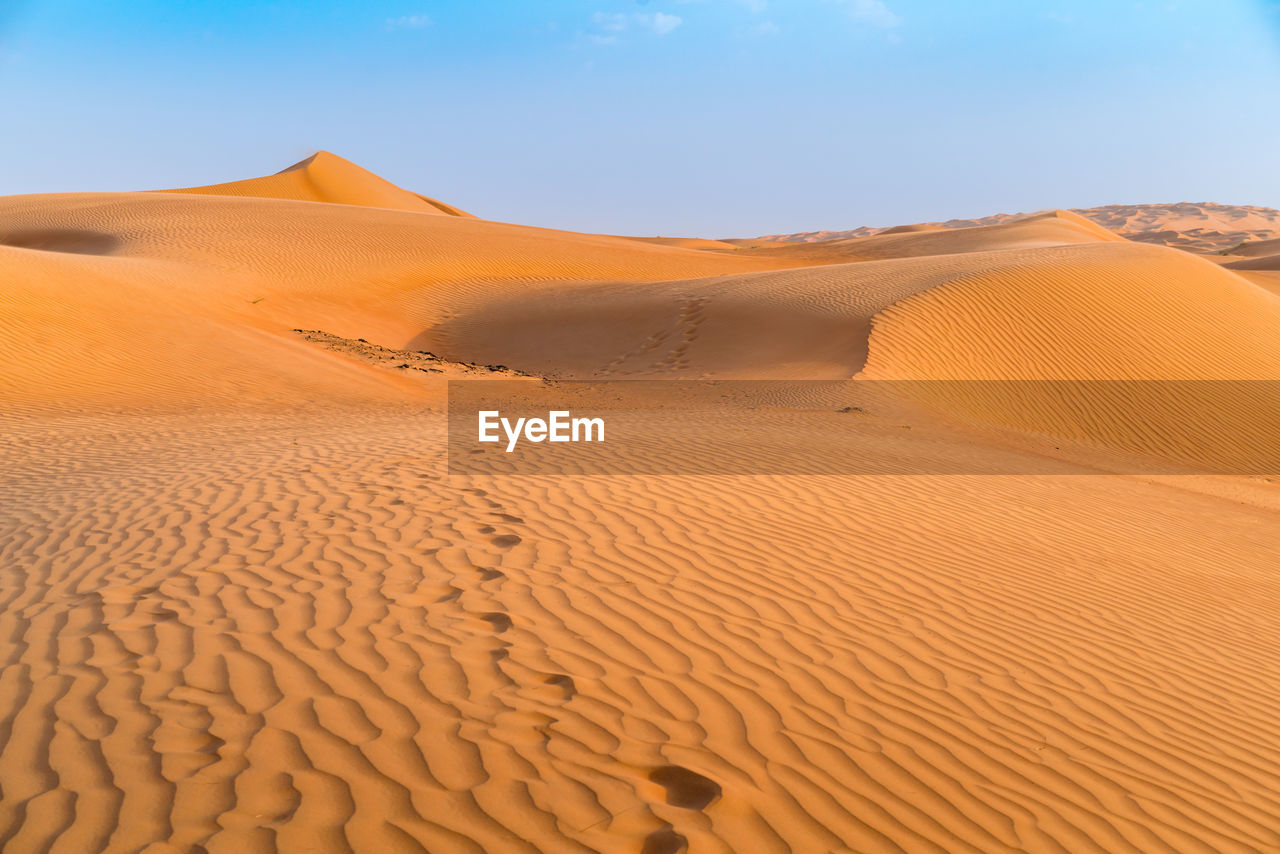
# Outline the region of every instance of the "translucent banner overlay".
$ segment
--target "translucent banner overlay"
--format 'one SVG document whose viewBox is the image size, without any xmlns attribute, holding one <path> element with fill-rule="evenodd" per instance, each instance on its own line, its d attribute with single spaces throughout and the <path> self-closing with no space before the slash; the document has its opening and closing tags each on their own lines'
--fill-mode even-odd
<svg viewBox="0 0 1280 854">
<path fill-rule="evenodd" d="M 659 475 L 828 474 L 1191 474 L 1280 475 L 1280 380 L 1095 381 L 921 380 L 841 381 L 551 381 L 531 380 L 458 380 L 449 382 L 448 473 L 484 475 L 634 474 Z"/>
</svg>

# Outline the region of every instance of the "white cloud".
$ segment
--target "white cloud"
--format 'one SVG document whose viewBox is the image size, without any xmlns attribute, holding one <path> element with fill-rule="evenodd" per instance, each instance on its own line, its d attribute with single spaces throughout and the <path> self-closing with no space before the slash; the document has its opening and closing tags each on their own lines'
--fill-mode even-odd
<svg viewBox="0 0 1280 854">
<path fill-rule="evenodd" d="M 405 29 L 420 29 L 429 26 L 432 22 L 429 16 L 422 14 L 415 14 L 386 19 L 386 26 L 388 30 Z"/>
<path fill-rule="evenodd" d="M 780 32 L 780 28 L 776 24 L 771 21 L 765 21 L 751 27 L 749 31 L 752 35 L 763 36 L 771 36 L 776 35 Z"/>
<path fill-rule="evenodd" d="M 669 34 L 683 23 L 681 17 L 660 12 L 651 13 L 635 13 L 631 14 L 596 12 L 591 16 L 591 22 L 596 31 L 586 36 L 595 44 L 605 45 L 617 42 L 620 34 L 632 29 L 650 32 L 660 36 Z"/>
<path fill-rule="evenodd" d="M 836 0 L 848 9 L 849 14 L 855 21 L 884 29 L 893 29 L 902 23 L 902 19 L 888 8 L 882 0 Z"/>
<path fill-rule="evenodd" d="M 640 14 L 636 16 L 642 23 L 658 35 L 666 35 L 682 24 L 682 19 L 678 16 L 665 14 L 661 12 L 656 12 L 652 16 Z"/>
</svg>

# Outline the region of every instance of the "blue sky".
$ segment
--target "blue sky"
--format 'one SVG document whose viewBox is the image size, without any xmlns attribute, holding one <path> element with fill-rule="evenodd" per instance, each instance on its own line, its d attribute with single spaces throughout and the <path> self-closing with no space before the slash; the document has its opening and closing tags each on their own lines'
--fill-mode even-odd
<svg viewBox="0 0 1280 854">
<path fill-rule="evenodd" d="M 877 225 L 1106 203 L 1204 200 L 1280 207 L 1280 4 L 1274 0 L 991 0 L 636 0 L 279 2 L 119 0 L 0 0 L 0 194 L 157 188 L 231 180 L 273 172 L 323 147 L 401 184 L 493 219 L 610 233 L 729 236 Z"/>
</svg>

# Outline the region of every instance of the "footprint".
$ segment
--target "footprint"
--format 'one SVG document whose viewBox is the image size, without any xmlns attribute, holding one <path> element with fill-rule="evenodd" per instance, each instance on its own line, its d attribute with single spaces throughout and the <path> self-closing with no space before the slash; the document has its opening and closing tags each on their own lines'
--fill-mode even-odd
<svg viewBox="0 0 1280 854">
<path fill-rule="evenodd" d="M 492 538 L 491 542 L 495 545 L 504 548 L 512 547 L 521 542 L 522 538 L 516 535 L 510 534 L 506 535 L 500 535 Z"/>
<path fill-rule="evenodd" d="M 677 854 L 688 850 L 688 840 L 669 825 L 661 829 L 648 834 L 644 841 L 640 854 Z"/>
<path fill-rule="evenodd" d="M 503 521 L 509 523 L 523 523 L 524 520 L 520 517 L 508 514 L 507 513 L 495 512 L 494 515 L 498 516 Z"/>
<path fill-rule="evenodd" d="M 491 568 L 476 568 L 482 582 L 498 579 L 502 579 L 507 578 L 505 574 L 499 570 Z"/>
<path fill-rule="evenodd" d="M 564 674 L 551 674 L 546 676 L 543 679 L 544 684 L 550 685 L 561 689 L 564 693 L 566 701 L 576 695 L 576 684 L 571 676 Z"/>
<path fill-rule="evenodd" d="M 482 619 L 490 623 L 494 628 L 495 632 L 500 633 L 507 631 L 512 627 L 513 622 L 510 616 L 504 613 L 498 612 L 492 612 L 479 615 Z"/>
<path fill-rule="evenodd" d="M 719 784 L 702 775 L 682 767 L 671 765 L 657 768 L 650 772 L 649 779 L 665 789 L 667 804 L 687 809 L 702 810 L 721 796 L 722 790 Z"/>
<path fill-rule="evenodd" d="M 489 534 L 494 532 L 495 528 L 491 526 L 483 526 L 478 529 L 479 533 L 484 534 Z"/>
</svg>

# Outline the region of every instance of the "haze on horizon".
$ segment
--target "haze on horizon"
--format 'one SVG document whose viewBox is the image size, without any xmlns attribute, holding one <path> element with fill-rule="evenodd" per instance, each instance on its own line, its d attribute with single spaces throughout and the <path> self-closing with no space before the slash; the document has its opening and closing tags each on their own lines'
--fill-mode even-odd
<svg viewBox="0 0 1280 854">
<path fill-rule="evenodd" d="M 922 0 L 614 0 L 556 0 L 547 3 L 337 2 L 91 4 L 82 0 L 20 0 L 0 10 L 0 91 L 7 131 L 0 139 L 0 194 L 161 188 L 223 182 L 276 171 L 320 148 L 334 151 L 398 184 L 492 219 L 595 232 L 734 236 L 913 222 L 1048 208 L 1188 200 L 1280 207 L 1280 174 L 1269 167 L 1280 132 L 1280 5 L 1272 0 L 956 4 Z"/>
</svg>

